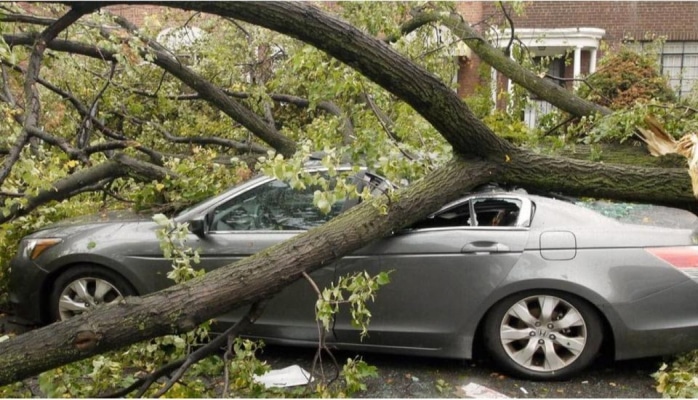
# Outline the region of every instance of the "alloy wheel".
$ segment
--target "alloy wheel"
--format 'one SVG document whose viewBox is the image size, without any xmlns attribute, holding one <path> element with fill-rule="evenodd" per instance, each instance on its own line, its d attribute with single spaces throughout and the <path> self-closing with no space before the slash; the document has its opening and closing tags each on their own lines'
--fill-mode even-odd
<svg viewBox="0 0 698 400">
<path fill-rule="evenodd" d="M 113 284 L 106 280 L 100 278 L 84 277 L 75 280 L 68 284 L 63 290 L 60 295 L 58 303 L 58 312 L 61 320 L 65 320 L 91 310 L 97 306 L 119 301 L 124 298 L 121 293 Z"/>
<path fill-rule="evenodd" d="M 499 331 L 499 338 L 506 353 L 512 361 L 520 366 L 529 370 L 544 372 L 550 372 L 562 369 L 573 363 L 582 353 L 587 344 L 587 327 L 583 315 L 570 303 L 558 297 L 550 295 L 540 295 L 527 297 L 513 304 L 504 315 Z"/>
</svg>

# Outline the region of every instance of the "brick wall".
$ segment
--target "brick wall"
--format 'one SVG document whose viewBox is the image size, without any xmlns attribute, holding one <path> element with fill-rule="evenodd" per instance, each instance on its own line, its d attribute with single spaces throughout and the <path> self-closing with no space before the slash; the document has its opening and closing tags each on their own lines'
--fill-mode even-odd
<svg viewBox="0 0 698 400">
<path fill-rule="evenodd" d="M 510 14 L 516 28 L 572 28 L 581 27 L 600 28 L 606 31 L 602 40 L 614 48 L 626 40 L 649 40 L 663 36 L 667 41 L 698 41 L 698 2 L 688 1 L 527 1 L 524 5 L 524 14 L 519 16 Z M 484 20 L 493 25 L 505 26 L 505 19 L 496 3 L 491 1 L 479 3 L 476 7 L 471 6 L 477 1 L 459 2 L 458 9 L 467 21 L 474 24 Z M 471 92 L 477 83 L 472 81 L 472 74 L 463 70 L 459 76 L 461 84 L 459 94 L 466 95 Z M 588 73 L 589 52 L 585 50 L 581 54 L 582 74 Z M 565 78 L 572 78 L 572 66 L 568 65 L 565 69 Z M 471 63 L 478 63 L 477 57 L 473 57 Z M 598 57 L 604 56 L 600 51 Z M 471 12 L 475 8 L 478 13 Z"/>
<path fill-rule="evenodd" d="M 637 40 L 646 39 L 648 35 L 666 36 L 668 40 L 698 40 L 698 2 L 658 1 L 601 1 L 597 2 L 587 1 L 530 1 L 525 3 L 523 16 L 512 16 L 516 28 L 548 28 L 593 27 L 606 29 L 605 40 L 611 44 L 618 43 L 627 38 Z M 487 1 L 482 8 L 485 15 L 496 14 L 495 4 Z"/>
</svg>

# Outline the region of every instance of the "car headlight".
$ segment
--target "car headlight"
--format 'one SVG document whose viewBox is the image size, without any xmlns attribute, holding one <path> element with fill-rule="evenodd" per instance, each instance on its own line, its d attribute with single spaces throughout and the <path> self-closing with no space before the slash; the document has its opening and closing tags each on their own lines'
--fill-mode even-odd
<svg viewBox="0 0 698 400">
<path fill-rule="evenodd" d="M 33 260 L 39 257 L 43 252 L 52 247 L 63 241 L 59 238 L 41 238 L 39 239 L 27 239 L 24 246 L 23 253 L 24 257 Z"/>
</svg>

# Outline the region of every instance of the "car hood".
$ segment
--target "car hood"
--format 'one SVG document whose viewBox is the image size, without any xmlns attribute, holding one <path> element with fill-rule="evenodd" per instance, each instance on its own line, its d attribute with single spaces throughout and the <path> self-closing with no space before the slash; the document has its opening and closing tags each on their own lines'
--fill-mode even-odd
<svg viewBox="0 0 698 400">
<path fill-rule="evenodd" d="M 84 230 L 107 226 L 121 226 L 129 224 L 139 224 L 145 222 L 152 222 L 152 216 L 148 214 L 138 214 L 129 210 L 117 210 L 65 219 L 41 228 L 32 234 L 31 237 L 67 236 Z"/>
</svg>

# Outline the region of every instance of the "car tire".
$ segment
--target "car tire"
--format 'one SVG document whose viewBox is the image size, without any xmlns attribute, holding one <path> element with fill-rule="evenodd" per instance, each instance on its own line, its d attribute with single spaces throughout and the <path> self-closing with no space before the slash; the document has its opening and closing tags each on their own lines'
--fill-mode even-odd
<svg viewBox="0 0 698 400">
<path fill-rule="evenodd" d="M 527 379 L 540 380 L 561 380 L 566 379 L 587 367 L 594 359 L 600 348 L 603 336 L 602 325 L 597 312 L 586 302 L 574 296 L 565 293 L 553 291 L 529 291 L 510 296 L 497 303 L 489 312 L 485 320 L 483 329 L 485 345 L 490 355 L 499 366 L 514 376 Z"/>
<path fill-rule="evenodd" d="M 65 320 L 90 310 L 97 306 L 121 301 L 124 297 L 137 295 L 135 291 L 125 279 L 116 273 L 101 267 L 89 265 L 82 265 L 70 268 L 61 274 L 55 281 L 50 299 L 50 314 L 53 321 Z"/>
</svg>

